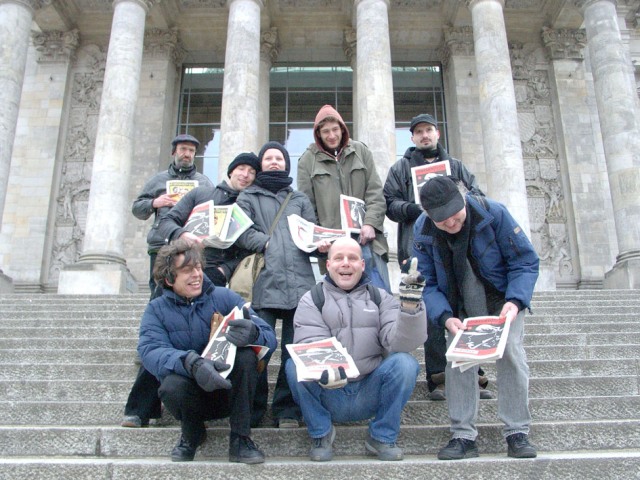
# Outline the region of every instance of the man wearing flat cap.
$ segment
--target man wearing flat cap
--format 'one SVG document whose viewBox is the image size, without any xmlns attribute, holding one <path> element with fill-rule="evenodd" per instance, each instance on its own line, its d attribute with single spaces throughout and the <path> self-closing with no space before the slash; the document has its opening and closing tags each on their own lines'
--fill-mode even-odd
<svg viewBox="0 0 640 480">
<path fill-rule="evenodd" d="M 477 195 L 484 195 L 477 184 L 475 177 L 460 160 L 451 157 L 439 142 L 440 134 L 435 117 L 428 114 L 420 114 L 413 118 L 410 124 L 411 140 L 415 145 L 407 149 L 402 159 L 398 160 L 390 169 L 384 187 L 384 195 L 387 207 L 386 214 L 389 219 L 398 223 L 397 236 L 397 259 L 401 266 L 411 255 L 411 246 L 413 238 L 413 229 L 415 222 L 423 210 L 415 197 L 411 173 L 411 168 L 436 162 L 449 160 L 452 178 L 463 185 L 468 190 Z M 445 400 L 445 360 L 446 344 L 443 330 L 430 324 L 428 338 L 424 346 L 425 354 L 425 370 L 430 399 L 437 401 Z M 481 398 L 492 398 L 491 392 L 485 388 L 489 382 L 481 370 L 479 380 L 481 387 L 480 394 Z"/>
<path fill-rule="evenodd" d="M 196 171 L 194 162 L 196 151 L 200 144 L 196 138 L 188 134 L 179 134 L 172 141 L 172 161 L 167 170 L 158 173 L 150 178 L 145 184 L 141 192 L 134 201 L 132 207 L 132 214 L 141 220 L 146 220 L 154 214 L 154 223 L 147 236 L 148 252 L 150 259 L 150 271 L 149 284 L 152 299 L 156 290 L 156 285 L 152 274 L 156 256 L 158 251 L 165 243 L 163 238 L 158 235 L 157 229 L 161 216 L 177 203 L 179 198 L 166 192 L 166 184 L 167 180 L 198 180 L 198 186 L 213 186 L 212 182 L 204 175 Z M 158 290 L 158 296 L 162 290 Z"/>
<path fill-rule="evenodd" d="M 503 357 L 495 362 L 498 390 L 498 416 L 504 423 L 502 434 L 507 443 L 509 457 L 532 458 L 537 456 L 535 447 L 529 443 L 528 436 L 531 419 L 528 404 L 528 367 L 523 346 L 525 308 L 529 308 L 539 270 L 539 259 L 530 241 L 503 204 L 468 193 L 463 195 L 450 177 L 440 176 L 428 180 L 420 191 L 421 204 L 426 213 L 421 214 L 415 225 L 412 255 L 418 258 L 418 268 L 427 281 L 422 296 L 427 309 L 428 321 L 447 329 L 449 344 L 459 329 L 463 329 L 463 318 L 487 315 L 505 317 L 511 324 Z M 478 407 L 477 365 L 463 372 L 447 363 L 446 370 L 446 394 L 451 424 L 452 440 L 437 454 L 440 460 L 454 460 L 478 456 L 476 423 Z"/>
</svg>

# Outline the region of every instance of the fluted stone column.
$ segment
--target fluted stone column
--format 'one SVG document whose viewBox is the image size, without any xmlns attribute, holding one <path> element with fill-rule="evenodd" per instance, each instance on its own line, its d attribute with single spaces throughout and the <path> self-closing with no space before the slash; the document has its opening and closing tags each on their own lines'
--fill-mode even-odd
<svg viewBox="0 0 640 480">
<path fill-rule="evenodd" d="M 221 120 L 221 138 L 220 145 L 219 178 L 225 178 L 227 167 L 238 153 L 249 151 L 257 152 L 259 148 L 258 132 L 260 99 L 259 94 L 260 72 L 260 14 L 263 4 L 263 0 L 229 0 L 229 14 L 225 58 Z"/>
<path fill-rule="evenodd" d="M 0 225 L 1 227 L 9 177 L 8 173 L 10 166 L 19 108 L 30 36 L 30 30 L 34 15 L 34 11 L 42 4 L 42 0 L 0 0 L 0 113 L 0 169 L 3 173 L 0 177 Z M 13 284 L 11 279 L 0 270 L 0 293 L 9 293 L 13 291 Z"/>
<path fill-rule="evenodd" d="M 576 2 L 583 11 L 597 104 L 610 186 L 619 251 L 614 268 L 605 275 L 605 288 L 640 288 L 640 129 L 636 107 L 636 88 L 631 81 L 630 71 L 632 67 L 627 46 L 622 42 L 616 14 L 616 2 L 612 0 L 584 0 Z"/>
<path fill-rule="evenodd" d="M 270 140 L 269 136 L 270 88 L 270 70 L 278 55 L 278 35 L 277 28 L 273 27 L 261 34 L 260 55 L 259 94 L 259 109 L 258 140 L 261 145 Z"/>
<path fill-rule="evenodd" d="M 472 15 L 475 54 L 479 85 L 480 110 L 483 134 L 483 142 L 487 171 L 488 195 L 508 206 L 510 212 L 529 236 L 530 228 L 522 152 L 518 124 L 517 107 L 503 13 L 504 0 L 469 0 L 468 4 Z"/>
<path fill-rule="evenodd" d="M 137 285 L 127 268 L 123 251 L 126 220 L 130 210 L 129 183 L 133 152 L 134 118 L 139 89 L 146 15 L 154 0 L 115 0 L 113 20 L 105 70 L 94 156 L 91 185 L 83 250 L 78 263 L 68 267 L 60 274 L 58 293 L 75 294 L 113 294 L 137 291 Z"/>
<path fill-rule="evenodd" d="M 352 92 L 353 114 L 353 127 L 350 132 L 352 138 L 359 139 L 359 134 L 358 130 L 360 125 L 359 110 L 357 103 L 358 96 L 357 81 L 357 31 L 353 28 L 346 28 L 343 33 L 343 48 L 346 59 L 347 58 L 352 69 Z"/>
</svg>

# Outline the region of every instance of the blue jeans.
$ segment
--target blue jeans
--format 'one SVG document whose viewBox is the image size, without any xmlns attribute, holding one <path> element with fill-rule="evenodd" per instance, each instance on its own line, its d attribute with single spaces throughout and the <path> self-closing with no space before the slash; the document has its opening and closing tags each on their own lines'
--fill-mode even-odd
<svg viewBox="0 0 640 480">
<path fill-rule="evenodd" d="M 389 293 L 391 293 L 389 276 L 387 264 L 381 256 L 373 251 L 371 244 L 372 243 L 362 246 L 363 258 L 365 261 L 365 271 L 369 277 L 373 285 L 377 287 L 385 290 Z"/>
<path fill-rule="evenodd" d="M 531 418 L 528 403 L 529 370 L 523 345 L 525 312 L 523 309 L 510 326 L 509 336 L 502 359 L 496 360 L 496 369 L 498 396 L 498 416 L 504 424 L 503 431 L 503 437 L 516 433 L 523 433 L 528 434 Z M 445 372 L 445 388 L 451 425 L 452 438 L 475 440 L 478 433 L 475 423 L 477 418 L 479 395 L 479 387 L 477 377 L 478 366 L 471 368 L 461 373 L 459 368 L 452 369 L 448 361 Z M 451 343 L 454 336 L 448 333 L 447 346 Z"/>
<path fill-rule="evenodd" d="M 333 422 L 346 422 L 372 419 L 369 425 L 369 432 L 372 438 L 383 443 L 395 443 L 400 429 L 401 412 L 413 392 L 419 370 L 418 362 L 408 353 L 395 353 L 384 359 L 377 368 L 361 380 L 348 383 L 345 387 L 337 389 L 325 389 L 316 381 L 298 382 L 294 360 L 289 360 L 286 365 L 287 378 L 295 401 L 299 404 L 310 436 L 314 438 L 321 438 L 329 433 Z"/>
</svg>

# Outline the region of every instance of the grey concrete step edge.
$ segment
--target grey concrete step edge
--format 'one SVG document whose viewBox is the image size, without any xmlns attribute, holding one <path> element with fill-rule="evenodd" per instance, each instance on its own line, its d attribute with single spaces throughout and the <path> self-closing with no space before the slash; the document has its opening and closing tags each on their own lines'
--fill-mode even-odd
<svg viewBox="0 0 640 480">
<path fill-rule="evenodd" d="M 637 479 L 636 473 L 640 468 L 640 456 L 633 449 L 609 452 L 540 452 L 537 459 L 529 460 L 510 459 L 502 455 L 482 455 L 477 459 L 455 462 L 438 461 L 434 455 L 406 455 L 402 462 L 381 462 L 370 457 L 336 457 L 332 462 L 320 463 L 306 460 L 277 457 L 268 457 L 265 463 L 248 467 L 244 465 L 228 463 L 225 456 L 207 457 L 198 453 L 195 461 L 188 464 L 173 463 L 166 459 L 144 457 L 135 459 L 68 458 L 48 459 L 19 457 L 0 459 L 0 479 L 64 478 L 68 480 L 103 479 L 119 478 L 127 479 L 152 478 L 156 480 L 188 478 L 205 478 L 213 480 L 254 477 L 268 479 L 307 480 L 311 479 L 382 478 L 390 480 L 416 478 L 424 478 L 426 471 L 430 480 L 449 480 L 453 478 L 476 479 L 486 479 L 489 470 L 492 480 L 542 479 L 584 480 L 601 471 L 598 478 L 622 480 Z"/>
<path fill-rule="evenodd" d="M 179 436 L 179 427 L 135 429 L 116 427 L 0 427 L 0 445 L 4 457 L 15 456 L 58 456 L 143 457 L 166 457 Z M 640 449 L 640 420 L 591 420 L 583 422 L 541 422 L 532 424 L 530 438 L 541 452 L 588 450 Z M 306 457 L 308 453 L 309 439 L 305 428 L 281 430 L 272 428 L 253 429 L 252 437 L 268 456 Z M 435 426 L 402 426 L 398 441 L 408 455 L 434 454 L 450 439 L 449 425 Z M 362 453 L 367 426 L 338 426 L 334 449 L 337 455 L 358 455 Z M 477 441 L 481 453 L 506 453 L 506 445 L 502 437 L 502 427 L 497 424 L 478 424 L 479 435 Z M 208 439 L 201 449 L 204 456 L 214 456 L 214 452 L 226 452 L 228 447 L 228 427 L 223 427 L 208 428 Z"/>
<path fill-rule="evenodd" d="M 0 401 L 0 417 L 4 426 L 65 426 L 117 426 L 122 418 L 125 401 L 64 402 L 12 402 Z M 601 397 L 549 398 L 530 398 L 530 408 L 534 424 L 538 421 L 555 421 L 637 419 L 637 413 L 640 409 L 640 397 L 635 396 Z M 446 422 L 448 417 L 446 402 L 433 402 L 415 394 L 403 410 L 402 421 L 404 425 L 441 425 Z M 496 422 L 497 416 L 497 400 L 482 400 L 480 404 L 478 420 L 481 424 Z M 162 426 L 180 425 L 166 410 L 161 421 Z M 273 425 L 267 417 L 263 425 Z M 218 425 L 227 423 L 214 422 Z"/>
</svg>

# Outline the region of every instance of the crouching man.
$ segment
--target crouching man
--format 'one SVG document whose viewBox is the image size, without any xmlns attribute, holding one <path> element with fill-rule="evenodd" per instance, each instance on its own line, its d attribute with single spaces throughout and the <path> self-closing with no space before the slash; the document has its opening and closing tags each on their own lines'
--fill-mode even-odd
<svg viewBox="0 0 640 480">
<path fill-rule="evenodd" d="M 245 300 L 233 291 L 213 285 L 203 273 L 202 249 L 181 239 L 159 250 L 153 273 L 157 284 L 163 287 L 163 294 L 149 303 L 142 317 L 138 348 L 144 367 L 160 381 L 159 397 L 164 405 L 181 424 L 181 437 L 171 453 L 172 461 L 193 461 L 197 449 L 206 439 L 205 420 L 230 417 L 229 461 L 252 464 L 264 462 L 264 455 L 250 438 L 250 425 L 251 411 L 258 376 L 256 355 L 248 345 L 261 345 L 269 347 L 271 353 L 276 347 L 276 338 L 273 329 L 248 308 L 243 309 L 245 319 L 231 320 L 226 338 L 238 347 L 233 367 L 226 380 L 219 372 L 230 369 L 230 365 L 205 359 L 200 356 L 209 341 L 213 313 L 227 315 L 236 307 L 243 308 Z"/>
<path fill-rule="evenodd" d="M 371 419 L 365 443 L 366 451 L 382 460 L 402 460 L 404 451 L 395 444 L 400 428 L 402 410 L 414 390 L 419 369 L 418 362 L 408 353 L 423 344 L 427 337 L 425 308 L 422 301 L 423 277 L 417 273 L 415 260 L 407 263 L 407 271 L 400 285 L 400 302 L 385 291 L 369 285 L 370 281 L 364 272 L 365 266 L 360 245 L 354 239 L 342 238 L 334 242 L 328 251 L 327 272 L 321 283 L 325 301 L 319 310 L 311 292 L 306 293 L 301 299 L 294 318 L 294 343 L 307 343 L 335 336 L 353 358 L 360 373 L 358 378 L 346 380 L 343 369 L 338 376 L 325 371 L 319 382 L 311 381 L 298 382 L 295 363 L 290 359 L 286 365 L 287 378 L 295 401 L 299 404 L 312 441 L 310 459 L 314 461 L 329 461 L 333 458 L 332 446 L 336 433 L 332 422 L 346 422 Z"/>
</svg>

